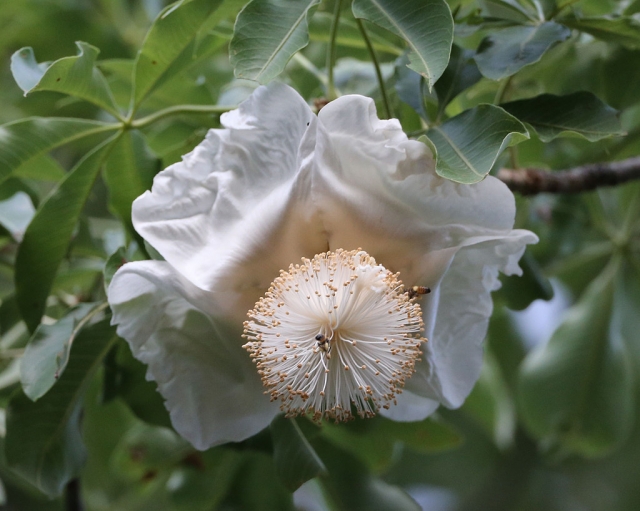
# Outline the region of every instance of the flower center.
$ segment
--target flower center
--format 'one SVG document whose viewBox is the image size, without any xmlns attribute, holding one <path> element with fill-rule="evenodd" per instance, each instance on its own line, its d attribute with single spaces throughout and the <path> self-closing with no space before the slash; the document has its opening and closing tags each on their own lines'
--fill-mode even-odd
<svg viewBox="0 0 640 511">
<path fill-rule="evenodd" d="M 402 389 L 407 378 L 411 376 L 420 353 L 422 322 L 420 306 L 405 291 L 401 281 L 366 252 L 338 250 L 317 255 L 311 260 L 303 259 L 301 264 L 291 265 L 287 271 L 282 270 L 267 292 L 248 313 L 249 320 L 245 322 L 244 336 L 250 341 L 243 347 L 249 351 L 272 400 L 281 400 L 281 408 L 289 417 L 311 412 L 315 421 L 327 416 L 338 421 L 353 418 L 352 409 L 362 417 L 372 417 L 380 406 L 388 409 Z"/>
</svg>

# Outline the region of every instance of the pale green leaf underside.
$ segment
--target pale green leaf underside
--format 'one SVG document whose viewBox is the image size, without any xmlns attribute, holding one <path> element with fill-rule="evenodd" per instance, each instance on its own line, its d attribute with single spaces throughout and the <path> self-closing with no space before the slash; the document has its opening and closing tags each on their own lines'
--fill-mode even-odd
<svg viewBox="0 0 640 511">
<path fill-rule="evenodd" d="M 509 27 L 493 33 L 482 41 L 474 58 L 480 71 L 484 76 L 493 80 L 500 80 L 514 74 L 524 67 L 539 61 L 547 50 L 556 44 L 568 38 L 572 32 L 566 27 L 554 22 L 546 22 L 539 25 Z"/>
<path fill-rule="evenodd" d="M 492 105 L 484 104 L 468 110 L 437 127 L 429 130 L 426 135 L 437 152 L 436 172 L 441 176 L 457 182 L 471 184 L 482 180 L 490 171 L 499 155 L 508 145 L 512 145 L 527 139 L 529 135 L 524 125 L 514 117 L 500 108 Z"/>
<path fill-rule="evenodd" d="M 352 7 L 354 16 L 372 22 L 404 39 L 410 47 L 409 60 L 409 67 L 426 78 L 430 90 L 447 67 L 453 39 L 453 21 L 448 4 L 443 0 L 426 0 L 419 2 L 411 0 L 355 0 Z"/>
<path fill-rule="evenodd" d="M 234 34 L 230 44 L 230 58 L 236 77 L 254 80 L 265 85 L 281 73 L 292 56 L 309 43 L 308 18 L 320 2 L 319 0 L 253 0 L 238 15 L 234 29 Z"/>
</svg>

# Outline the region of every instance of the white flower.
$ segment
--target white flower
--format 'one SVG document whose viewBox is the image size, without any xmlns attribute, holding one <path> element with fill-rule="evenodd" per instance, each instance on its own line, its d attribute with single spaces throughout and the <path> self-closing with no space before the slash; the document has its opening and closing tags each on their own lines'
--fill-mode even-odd
<svg viewBox="0 0 640 511">
<path fill-rule="evenodd" d="M 109 287 L 109 299 L 119 334 L 129 342 L 135 356 L 148 365 L 148 378 L 156 380 L 176 430 L 200 449 L 246 438 L 263 429 L 279 411 L 281 399 L 288 414 L 310 409 L 340 419 L 349 416 L 344 404 L 350 400 L 364 416 L 376 412 L 396 420 L 421 420 L 442 404 L 453 409 L 461 405 L 478 378 L 482 362 L 482 343 L 492 309 L 491 291 L 499 288 L 498 271 L 519 274 L 518 262 L 526 244 L 538 240 L 531 232 L 512 229 L 515 215 L 514 197 L 504 184 L 491 177 L 473 186 L 455 184 L 436 176 L 430 150 L 420 142 L 408 140 L 397 120 L 378 120 L 372 99 L 360 96 L 344 96 L 323 107 L 317 118 L 296 91 L 280 83 L 258 88 L 238 109 L 222 116 L 223 129 L 212 130 L 194 151 L 156 176 L 152 189 L 133 202 L 133 226 L 166 260 L 128 263 L 119 270 Z M 314 265 L 327 275 L 303 292 L 325 294 L 319 302 L 295 296 L 278 287 L 284 280 L 293 288 L 305 280 Z M 407 286 L 430 286 L 432 293 L 410 301 L 399 280 Z M 332 309 L 342 318 L 341 323 L 329 316 Z"/>
</svg>

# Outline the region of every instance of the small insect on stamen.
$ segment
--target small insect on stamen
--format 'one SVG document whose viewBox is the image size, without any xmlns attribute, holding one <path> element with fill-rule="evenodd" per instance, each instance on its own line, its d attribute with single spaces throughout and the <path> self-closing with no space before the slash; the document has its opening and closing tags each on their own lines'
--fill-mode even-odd
<svg viewBox="0 0 640 511">
<path fill-rule="evenodd" d="M 318 347 L 322 350 L 328 353 L 330 352 L 331 348 L 330 340 L 326 338 L 327 337 L 322 334 L 318 334 L 315 338 L 317 342 Z"/>
<path fill-rule="evenodd" d="M 414 286 L 406 292 L 409 298 L 410 299 L 424 295 L 428 294 L 432 291 L 429 287 L 419 286 Z"/>
</svg>

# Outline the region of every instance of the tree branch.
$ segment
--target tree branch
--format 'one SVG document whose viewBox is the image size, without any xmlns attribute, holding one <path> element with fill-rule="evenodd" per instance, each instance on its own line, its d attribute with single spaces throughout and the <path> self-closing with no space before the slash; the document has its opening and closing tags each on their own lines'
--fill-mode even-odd
<svg viewBox="0 0 640 511">
<path fill-rule="evenodd" d="M 593 190 L 599 187 L 617 185 L 640 178 L 640 157 L 635 157 L 614 162 L 608 162 L 589 164 L 566 170 L 550 172 L 546 170 L 534 168 L 527 168 L 514 170 L 510 169 L 501 169 L 496 176 L 505 183 L 512 191 L 516 191 L 524 195 L 532 195 L 540 193 L 576 193 Z"/>
</svg>

